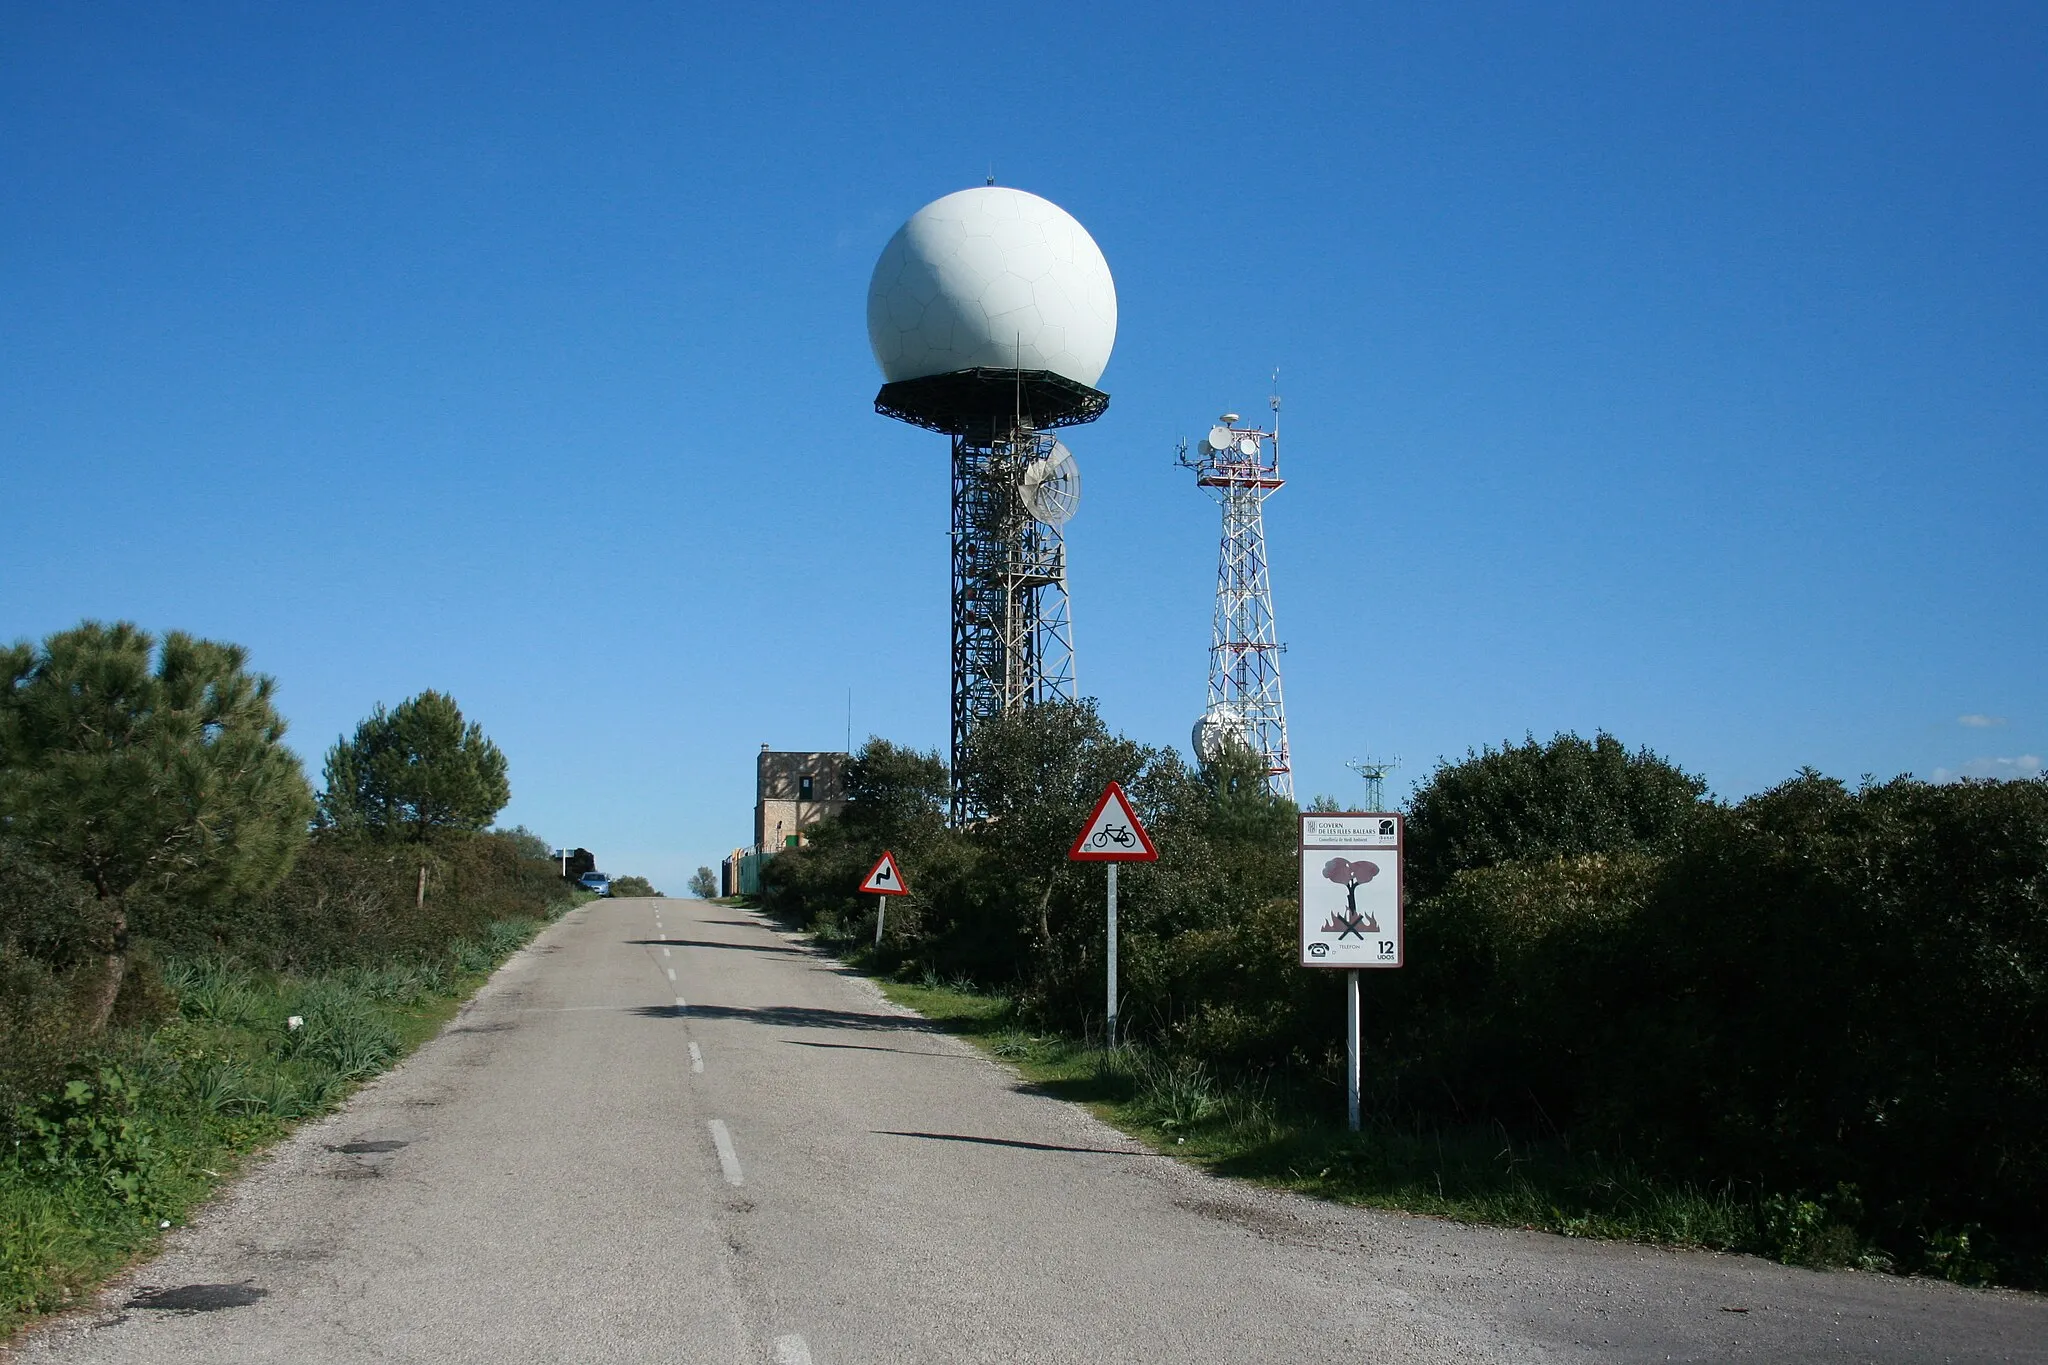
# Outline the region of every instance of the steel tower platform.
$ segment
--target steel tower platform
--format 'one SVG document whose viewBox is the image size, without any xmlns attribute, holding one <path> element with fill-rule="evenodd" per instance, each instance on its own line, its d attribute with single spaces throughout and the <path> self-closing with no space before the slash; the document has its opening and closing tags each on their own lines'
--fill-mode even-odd
<svg viewBox="0 0 2048 1365">
<path fill-rule="evenodd" d="M 953 775 L 952 818 L 957 825 L 984 816 L 968 799 L 959 780 L 960 763 L 978 725 L 1021 705 L 1076 699 L 1075 660 L 1062 526 L 1034 518 L 1025 496 L 1026 471 L 1053 453 L 1052 429 L 1094 421 L 1108 405 L 1107 394 L 1049 372 L 980 368 L 883 386 L 874 406 L 885 415 L 952 436 L 951 578 L 952 582 L 950 759 Z"/>
</svg>

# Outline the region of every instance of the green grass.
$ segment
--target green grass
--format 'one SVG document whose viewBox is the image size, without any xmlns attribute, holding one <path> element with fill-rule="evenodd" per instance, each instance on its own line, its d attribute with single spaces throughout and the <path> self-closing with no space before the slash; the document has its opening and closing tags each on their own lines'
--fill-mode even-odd
<svg viewBox="0 0 2048 1365">
<path fill-rule="evenodd" d="M 1082 1104 L 1099 1117 L 1154 1148 L 1211 1172 L 1342 1203 L 1576 1236 L 1757 1253 L 1791 1263 L 1888 1268 L 1889 1263 L 1832 1218 L 1826 1201 L 1753 1201 L 1656 1178 L 1629 1163 L 1578 1149 L 1563 1139 L 1529 1143 L 1498 1129 L 1379 1119 L 1352 1134 L 1343 1123 L 1341 1092 L 1329 1097 L 1334 1112 L 1323 1116 L 1268 1094 L 1256 1083 L 1218 1075 L 1199 1062 L 1132 1047 L 1111 1052 L 1068 1037 L 1025 1029 L 1007 999 L 927 977 L 923 982 L 878 981 L 885 994 L 1012 1066 L 1024 1082 L 1041 1093 Z"/>
<path fill-rule="evenodd" d="M 444 960 L 349 968 L 309 978 L 253 971 L 226 959 L 171 959 L 163 976 L 178 998 L 178 1016 L 148 1031 L 112 1035 L 75 1082 L 26 1113 L 11 1151 L 0 1151 L 0 1342 L 32 1317 L 77 1303 L 102 1279 L 142 1256 L 249 1160 L 304 1121 L 332 1111 L 362 1082 L 387 1069 L 435 1034 L 498 965 L 544 926 L 540 919 L 501 920 L 477 939 L 452 945 Z"/>
</svg>

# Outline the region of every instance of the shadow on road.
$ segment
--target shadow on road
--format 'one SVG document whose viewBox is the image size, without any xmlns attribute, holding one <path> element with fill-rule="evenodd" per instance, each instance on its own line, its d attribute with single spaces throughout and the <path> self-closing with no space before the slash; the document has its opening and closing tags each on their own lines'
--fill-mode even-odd
<svg viewBox="0 0 2048 1365">
<path fill-rule="evenodd" d="M 929 1140 L 1004 1147 L 1036 1151 L 1127 1156 L 1153 1155 L 1145 1151 L 1082 1147 L 970 1135 L 894 1130 L 871 1130 L 875 1135 L 908 1137 Z"/>
<path fill-rule="evenodd" d="M 812 956 L 807 950 L 781 945 L 732 943 L 683 939 L 627 940 L 630 945 L 656 947 L 683 947 L 725 949 L 756 952 L 779 953 Z"/>
<path fill-rule="evenodd" d="M 845 1050 L 859 1050 L 955 1060 L 979 1060 L 969 1053 L 945 1052 L 893 1048 L 873 1045 L 834 1043 L 795 1039 L 783 1039 L 789 1045 L 820 1049 Z"/>
<path fill-rule="evenodd" d="M 743 1007 L 693 1004 L 685 1007 L 653 1006 L 636 1007 L 632 1012 L 645 1018 L 690 1017 L 696 1019 L 724 1019 L 790 1028 L 814 1028 L 931 1033 L 944 1033 L 944 1028 L 922 1018 L 792 1006 Z"/>
</svg>

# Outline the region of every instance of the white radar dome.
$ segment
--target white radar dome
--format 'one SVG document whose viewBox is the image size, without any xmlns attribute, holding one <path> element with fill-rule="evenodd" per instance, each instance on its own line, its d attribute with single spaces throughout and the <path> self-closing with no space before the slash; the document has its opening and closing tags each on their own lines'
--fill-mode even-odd
<svg viewBox="0 0 2048 1365">
<path fill-rule="evenodd" d="M 1093 388 L 1107 364 L 1114 344 L 1117 316 L 1115 289 L 1107 264 L 1095 241 L 1071 215 L 1045 199 L 1017 189 L 989 185 L 952 193 L 918 210 L 889 241 L 875 267 L 869 291 L 868 324 L 872 346 L 887 383 L 918 379 L 979 367 L 1048 371 Z"/>
</svg>

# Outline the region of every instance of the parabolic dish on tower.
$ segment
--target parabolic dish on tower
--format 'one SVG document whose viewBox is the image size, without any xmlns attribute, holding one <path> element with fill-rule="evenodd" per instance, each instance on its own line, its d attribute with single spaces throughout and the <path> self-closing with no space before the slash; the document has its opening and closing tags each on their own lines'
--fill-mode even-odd
<svg viewBox="0 0 2048 1365">
<path fill-rule="evenodd" d="M 887 382 L 896 383 L 980 368 L 1048 372 L 1092 388 L 1106 368 L 1114 343 L 1118 308 L 1113 281 L 1099 246 L 1073 216 L 1043 198 L 1014 188 L 990 186 L 959 191 L 940 198 L 914 214 L 885 246 L 871 278 L 867 316 L 872 347 Z"/>
<path fill-rule="evenodd" d="M 1192 743 L 1197 758 L 1204 763 L 1213 762 L 1231 748 L 1242 749 L 1249 753 L 1257 753 L 1256 732 L 1251 720 L 1238 708 L 1226 702 L 1211 704 L 1193 726 Z"/>
</svg>

